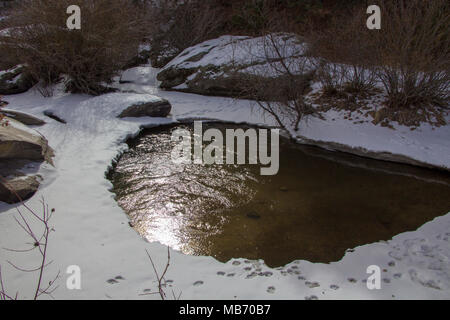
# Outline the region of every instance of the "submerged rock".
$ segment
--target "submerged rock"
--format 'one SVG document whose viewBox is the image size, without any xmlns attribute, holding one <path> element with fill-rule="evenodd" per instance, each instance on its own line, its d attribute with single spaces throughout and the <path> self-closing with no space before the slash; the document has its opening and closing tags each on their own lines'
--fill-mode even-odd
<svg viewBox="0 0 450 320">
<path fill-rule="evenodd" d="M 172 107 L 169 101 L 164 99 L 158 99 L 160 100 L 155 100 L 147 102 L 144 102 L 132 105 L 120 113 L 119 118 L 134 117 L 167 117 L 170 112 Z"/>
<path fill-rule="evenodd" d="M 246 216 L 251 219 L 260 219 L 261 217 L 258 213 L 254 212 L 248 212 Z"/>
</svg>

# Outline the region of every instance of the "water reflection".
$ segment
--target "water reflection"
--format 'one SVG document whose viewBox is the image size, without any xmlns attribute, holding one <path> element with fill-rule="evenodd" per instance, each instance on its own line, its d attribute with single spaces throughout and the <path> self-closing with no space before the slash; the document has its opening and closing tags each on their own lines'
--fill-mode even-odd
<svg viewBox="0 0 450 320">
<path fill-rule="evenodd" d="M 213 256 L 222 261 L 235 257 L 254 259 L 264 259 L 269 266 L 280 266 L 296 259 L 304 259 L 316 262 L 327 262 L 339 260 L 348 248 L 390 238 L 399 233 L 416 229 L 432 218 L 450 212 L 450 176 L 444 173 L 387 163 L 311 148 L 299 147 L 285 140 L 281 140 L 280 170 L 277 176 L 261 176 L 258 165 L 218 165 L 174 164 L 171 160 L 171 152 L 175 144 L 171 139 L 171 133 L 174 129 L 182 127 L 193 133 L 193 127 L 188 124 L 149 130 L 130 142 L 131 150 L 120 157 L 114 170 L 108 176 L 112 180 L 119 205 L 127 212 L 135 229 L 150 241 L 157 241 L 188 254 Z M 236 125 L 217 124 L 204 125 L 204 130 L 213 127 L 223 131 Z"/>
</svg>

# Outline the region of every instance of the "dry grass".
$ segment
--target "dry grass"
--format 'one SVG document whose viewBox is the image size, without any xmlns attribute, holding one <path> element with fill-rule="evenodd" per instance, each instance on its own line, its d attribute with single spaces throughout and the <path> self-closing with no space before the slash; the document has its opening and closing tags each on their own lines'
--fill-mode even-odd
<svg viewBox="0 0 450 320">
<path fill-rule="evenodd" d="M 381 1 L 380 5 L 383 13 L 383 23 L 381 32 L 376 33 L 374 39 L 376 45 L 374 53 L 377 57 L 378 71 L 378 76 L 387 91 L 388 97 L 386 104 L 389 109 L 400 110 L 433 107 L 449 108 L 450 76 L 450 30 L 447 25 L 450 20 L 450 5 L 448 1 L 442 0 L 425 1 L 421 0 L 409 0 L 407 1 Z"/>
<path fill-rule="evenodd" d="M 351 15 L 337 16 L 329 22 L 328 28 L 311 32 L 308 38 L 311 44 L 311 55 L 319 57 L 317 78 L 323 85 L 323 100 L 329 100 L 330 104 L 340 105 L 347 99 L 348 109 L 357 109 L 355 102 L 361 94 L 367 95 L 373 93 L 374 84 L 382 84 L 387 94 L 387 99 L 382 102 L 384 108 L 376 113 L 375 123 L 385 124 L 394 121 L 410 126 L 418 126 L 422 122 L 428 122 L 435 126 L 445 124 L 445 109 L 448 109 L 450 84 L 450 34 L 448 26 L 450 6 L 446 0 L 425 1 L 421 0 L 395 1 L 379 0 L 377 4 L 381 7 L 382 17 L 382 30 L 368 30 L 365 26 L 366 6 L 357 7 Z"/>
</svg>

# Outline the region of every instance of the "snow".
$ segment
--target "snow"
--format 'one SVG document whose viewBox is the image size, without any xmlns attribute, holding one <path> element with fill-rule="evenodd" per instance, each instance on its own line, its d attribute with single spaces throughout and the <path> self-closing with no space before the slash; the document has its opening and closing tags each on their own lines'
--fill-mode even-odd
<svg viewBox="0 0 450 320">
<path fill-rule="evenodd" d="M 157 243 L 147 243 L 129 226 L 127 216 L 114 200 L 114 196 L 109 190 L 113 185 L 103 176 L 114 158 L 126 149 L 125 138 L 136 135 L 143 126 L 154 126 L 190 118 L 210 118 L 229 121 L 268 125 L 275 125 L 273 121 L 257 110 L 251 101 L 160 91 L 155 76 L 158 70 L 145 66 L 127 70 L 122 78 L 135 83 L 115 84 L 125 92 L 108 94 L 97 97 L 62 93 L 59 89 L 52 98 L 43 98 L 34 90 L 3 98 L 9 102 L 9 108 L 39 116 L 48 109 L 67 121 L 65 125 L 49 119 L 47 124 L 37 129 L 49 140 L 50 145 L 55 151 L 54 166 L 42 164 L 38 172 L 44 179 L 39 191 L 27 204 L 38 211 L 41 197 L 56 211 L 52 221 L 55 229 L 50 238 L 49 259 L 55 261 L 47 268 L 45 281 L 49 280 L 60 270 L 61 274 L 54 297 L 58 299 L 159 299 L 158 295 L 141 295 L 146 288 L 156 292 L 156 278 L 144 250 L 149 251 L 159 270 L 164 268 L 167 258 L 167 248 Z M 341 261 L 328 264 L 295 261 L 281 268 L 271 270 L 261 261 L 248 261 L 242 256 L 222 264 L 211 257 L 188 256 L 172 250 L 170 265 L 166 278 L 174 281 L 167 290 L 170 299 L 172 290 L 183 299 L 303 299 L 313 296 L 324 299 L 450 299 L 450 213 L 427 223 L 418 230 L 401 234 L 388 241 L 369 244 L 349 250 Z M 300 134 L 310 138 L 362 146 L 371 150 L 396 152 L 432 163 L 450 167 L 450 145 L 445 139 L 450 133 L 449 126 L 433 129 L 423 126 L 413 132 L 400 127 L 396 131 L 367 123 L 355 125 L 335 111 L 327 113 L 325 118 L 335 118 L 335 121 L 325 121 L 314 118 L 303 124 Z M 23 298 L 31 298 L 35 276 L 15 270 L 5 262 L 9 260 L 22 267 L 35 267 L 38 258 L 29 253 L 22 254 L 1 250 L 0 261 L 6 287 Z M 155 118 L 117 119 L 117 114 L 127 106 L 148 99 L 154 99 L 155 95 L 170 101 L 173 107 L 171 116 L 167 119 Z M 13 219 L 17 207 L 0 203 L 0 247 L 22 249 L 27 240 Z M 368 290 L 362 280 L 367 279 L 366 268 L 371 265 L 377 265 L 384 270 L 381 290 Z M 68 290 L 65 285 L 67 277 L 66 268 L 73 264 L 81 267 L 82 290 Z M 112 285 L 106 281 L 117 276 L 125 278 Z M 319 287 L 310 288 L 306 282 L 319 282 Z M 256 275 L 265 271 L 273 274 Z M 352 277 L 357 283 L 349 281 Z"/>
<path fill-rule="evenodd" d="M 253 38 L 245 36 L 234 36 L 226 35 L 215 39 L 209 40 L 186 49 L 164 67 L 165 70 L 173 67 L 181 69 L 191 69 L 209 65 L 218 66 L 229 65 L 246 66 L 256 63 L 265 63 L 268 58 L 276 59 L 280 57 L 267 47 L 270 40 L 266 37 L 259 37 Z M 287 34 L 280 34 L 273 37 L 273 41 L 278 44 L 283 48 L 280 53 L 284 57 L 302 56 L 306 50 L 305 44 L 299 42 L 294 36 Z M 200 60 L 194 58 L 200 55 Z"/>
</svg>

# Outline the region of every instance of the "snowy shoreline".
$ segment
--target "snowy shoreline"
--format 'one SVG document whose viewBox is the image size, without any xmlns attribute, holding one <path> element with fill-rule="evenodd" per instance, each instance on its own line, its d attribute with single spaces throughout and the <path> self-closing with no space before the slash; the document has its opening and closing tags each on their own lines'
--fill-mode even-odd
<svg viewBox="0 0 450 320">
<path fill-rule="evenodd" d="M 147 248 L 160 271 L 167 261 L 167 248 L 157 243 L 147 243 L 129 226 L 127 216 L 117 204 L 110 190 L 112 186 L 104 175 L 117 155 L 127 149 L 126 139 L 139 133 L 142 127 L 172 123 L 189 118 L 208 118 L 232 122 L 271 126 L 275 123 L 256 110 L 250 101 L 204 96 L 158 90 L 155 78 L 156 70 L 148 67 L 138 67 L 131 71 L 141 82 L 123 85 L 122 90 L 133 90 L 139 93 L 114 93 L 96 97 L 66 94 L 57 91 L 52 98 L 43 98 L 34 90 L 22 94 L 4 97 L 11 109 L 29 113 L 42 119 L 44 110 L 51 110 L 68 123 L 64 124 L 51 120 L 37 130 L 46 136 L 55 152 L 55 167 L 45 164 L 38 170 L 45 180 L 38 192 L 27 204 L 38 210 L 41 197 L 56 211 L 52 223 L 57 231 L 50 236 L 49 258 L 55 262 L 47 268 L 46 281 L 61 271 L 60 285 L 53 295 L 58 299 L 159 299 L 157 295 L 140 296 L 147 290 L 156 291 L 156 279 L 145 253 Z M 352 249 L 338 262 L 325 264 L 295 261 L 281 268 L 270 269 L 261 261 L 248 261 L 242 256 L 222 264 L 211 257 L 187 256 L 171 250 L 171 264 L 166 278 L 173 281 L 169 289 L 182 294 L 181 299 L 302 299 L 314 297 L 321 299 L 450 299 L 450 213 L 429 222 L 417 230 L 397 235 L 391 240 L 369 244 Z M 300 134 L 310 139 L 330 141 L 377 151 L 396 152 L 430 164 L 450 168 L 450 146 L 445 139 L 450 133 L 450 125 L 435 130 L 425 125 L 414 132 L 402 127 L 393 130 L 368 123 L 354 125 L 332 110 L 326 115 L 337 121 L 327 121 L 314 118 L 301 127 Z M 21 266 L 35 266 L 34 254 L 19 254 L 1 250 L 0 261 L 6 287 L 13 291 L 19 290 L 19 298 L 30 298 L 34 276 L 14 270 L 6 261 L 10 260 Z M 117 119 L 117 115 L 126 107 L 142 99 L 144 93 L 157 95 L 170 101 L 173 107 L 171 118 L 164 119 L 158 118 Z M 14 220 L 15 206 L 0 204 L 0 247 L 23 248 L 25 238 Z M 363 280 L 367 278 L 366 267 L 376 264 L 384 270 L 381 290 L 368 290 Z M 67 277 L 66 268 L 71 265 L 81 266 L 82 290 L 67 290 L 65 284 Z M 112 284 L 106 281 L 119 276 L 125 279 Z"/>
</svg>

